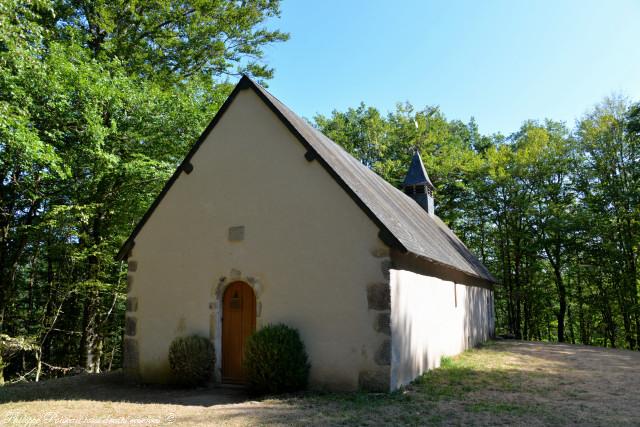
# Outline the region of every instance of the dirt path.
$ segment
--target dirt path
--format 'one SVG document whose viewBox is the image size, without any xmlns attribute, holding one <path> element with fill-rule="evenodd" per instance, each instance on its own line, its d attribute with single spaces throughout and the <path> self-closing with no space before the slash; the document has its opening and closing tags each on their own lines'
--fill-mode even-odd
<svg viewBox="0 0 640 427">
<path fill-rule="evenodd" d="M 547 391 L 540 398 L 551 408 L 564 415 L 560 419 L 578 424 L 615 425 L 640 425 L 640 352 L 567 344 L 547 344 L 527 342 L 512 342 L 500 345 L 515 356 L 514 365 L 541 373 L 532 382 Z M 525 362 L 531 363 L 530 367 L 525 366 Z"/>
<path fill-rule="evenodd" d="M 386 394 L 347 393 L 341 394 L 310 394 L 273 399 L 252 400 L 239 389 L 208 388 L 191 390 L 126 385 L 118 373 L 81 376 L 0 388 L 0 425 L 132 425 L 202 424 L 216 425 L 471 425 L 640 425 L 640 353 L 583 346 L 512 341 L 499 341 L 446 361 L 441 369 L 432 371 L 401 392 Z"/>
</svg>

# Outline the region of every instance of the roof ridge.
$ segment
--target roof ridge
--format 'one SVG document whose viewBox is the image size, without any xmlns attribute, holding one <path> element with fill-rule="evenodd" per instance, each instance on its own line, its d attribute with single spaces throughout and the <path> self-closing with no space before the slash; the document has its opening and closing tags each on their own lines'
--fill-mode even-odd
<svg viewBox="0 0 640 427">
<path fill-rule="evenodd" d="M 121 248 L 116 257 L 121 260 L 127 257 L 134 244 L 134 239 L 165 195 L 182 172 L 189 173 L 193 170 L 190 160 L 226 111 L 240 91 L 251 88 L 303 145 L 307 150 L 305 156 L 308 161 L 317 160 L 380 229 L 379 236 L 387 245 L 472 276 L 491 282 L 496 282 L 494 278 L 482 264 L 447 226 L 441 219 L 424 211 L 415 201 L 385 180 L 308 122 L 290 109 L 281 101 L 260 85 L 244 74 L 239 82 L 215 116 L 195 143 Z"/>
</svg>

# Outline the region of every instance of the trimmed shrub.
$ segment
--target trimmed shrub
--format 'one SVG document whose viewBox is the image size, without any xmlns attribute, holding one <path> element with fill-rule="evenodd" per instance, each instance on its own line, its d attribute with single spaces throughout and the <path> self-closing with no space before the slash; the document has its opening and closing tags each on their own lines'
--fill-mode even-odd
<svg viewBox="0 0 640 427">
<path fill-rule="evenodd" d="M 307 385 L 310 366 L 304 344 L 301 339 L 297 330 L 282 324 L 277 324 L 264 327 L 249 337 L 245 350 L 244 358 L 250 390 L 257 394 L 273 394 L 303 390 Z"/>
<path fill-rule="evenodd" d="M 203 337 L 192 335 L 193 336 L 179 337 L 172 341 L 169 351 L 169 361 L 170 367 L 178 383 L 187 386 L 197 386 L 205 383 L 212 378 L 215 367 L 215 352 L 212 343 L 207 339 Z"/>
</svg>

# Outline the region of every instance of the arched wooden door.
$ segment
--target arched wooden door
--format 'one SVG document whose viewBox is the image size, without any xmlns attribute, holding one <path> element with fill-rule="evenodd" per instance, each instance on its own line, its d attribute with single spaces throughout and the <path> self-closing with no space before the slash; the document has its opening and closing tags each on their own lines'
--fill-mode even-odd
<svg viewBox="0 0 640 427">
<path fill-rule="evenodd" d="M 222 381 L 228 383 L 246 383 L 246 375 L 243 363 L 244 350 L 246 341 L 256 328 L 256 299 L 252 288 L 244 282 L 233 282 L 226 289 L 223 296 L 222 329 Z"/>
</svg>

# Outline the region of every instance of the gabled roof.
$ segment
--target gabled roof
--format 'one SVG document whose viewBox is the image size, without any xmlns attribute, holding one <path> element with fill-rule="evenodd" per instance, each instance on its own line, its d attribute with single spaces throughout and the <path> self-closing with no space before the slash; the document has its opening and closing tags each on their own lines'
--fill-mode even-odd
<svg viewBox="0 0 640 427">
<path fill-rule="evenodd" d="M 120 250 L 116 259 L 124 260 L 133 246 L 135 238 L 173 183 L 182 172 L 190 173 L 192 169 L 190 159 L 222 116 L 240 90 L 251 89 L 255 92 L 307 149 L 306 159 L 310 161 L 317 160 L 380 229 L 379 237 L 389 246 L 475 277 L 491 282 L 496 281 L 484 266 L 437 216 L 428 214 L 411 198 L 387 182 L 352 156 L 342 148 L 293 112 L 262 87 L 244 75 L 241 80 L 170 179 Z"/>
<path fill-rule="evenodd" d="M 420 185 L 426 185 L 433 189 L 434 187 L 429 178 L 419 153 L 417 149 L 412 158 L 410 166 L 406 176 L 403 182 L 403 186 Z"/>
</svg>

